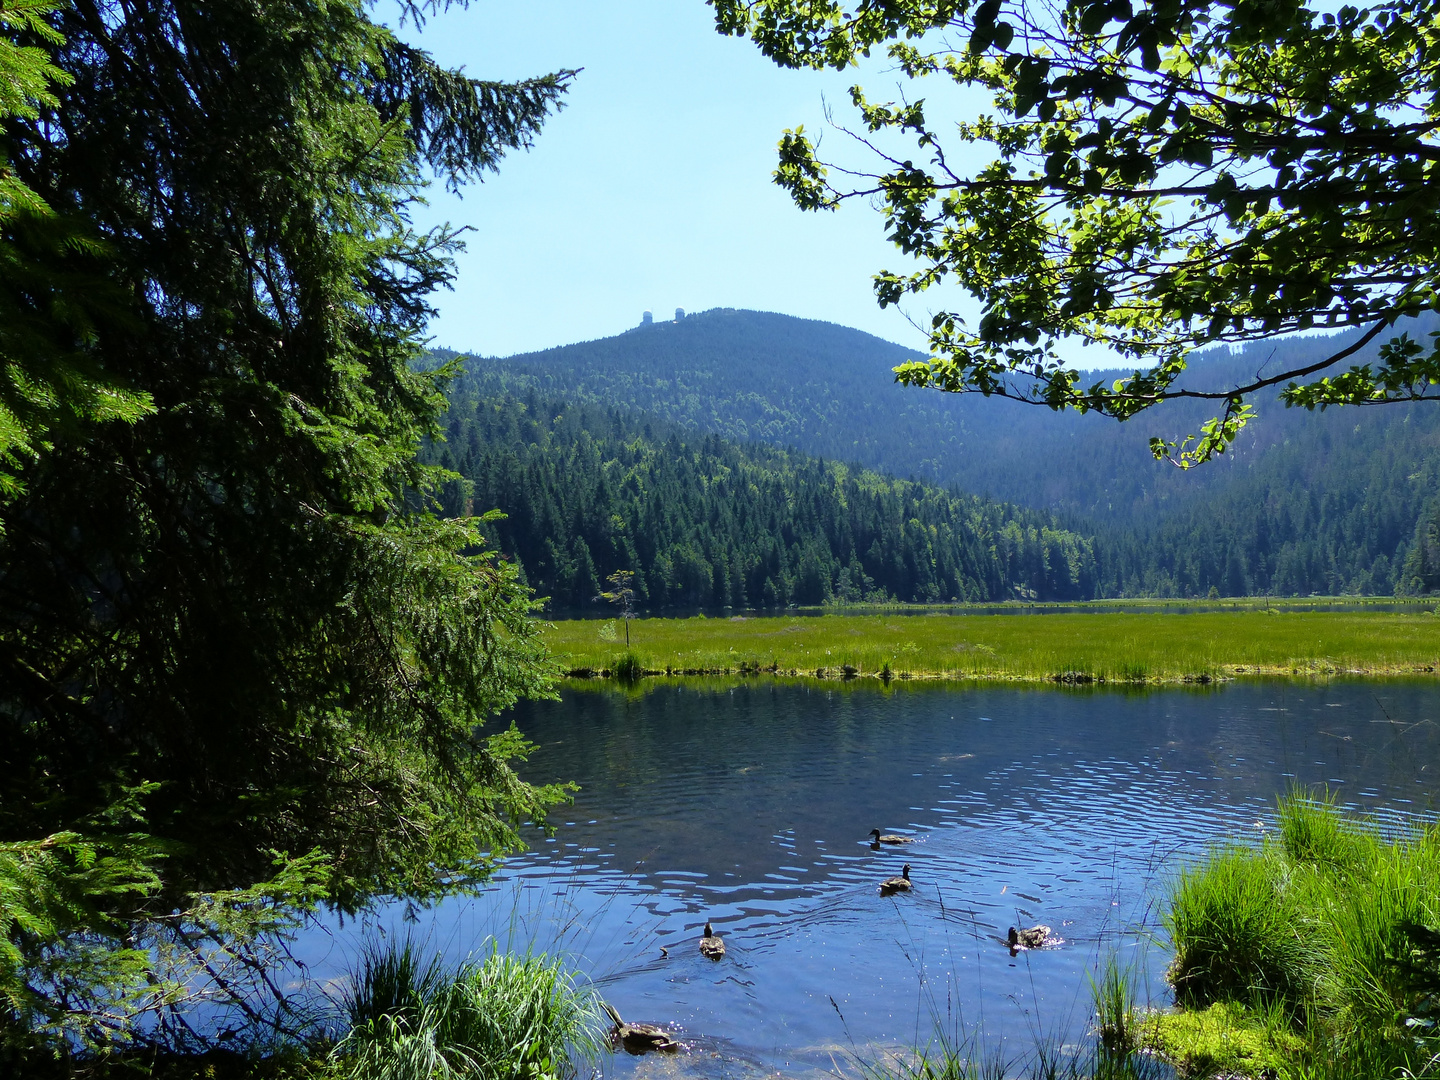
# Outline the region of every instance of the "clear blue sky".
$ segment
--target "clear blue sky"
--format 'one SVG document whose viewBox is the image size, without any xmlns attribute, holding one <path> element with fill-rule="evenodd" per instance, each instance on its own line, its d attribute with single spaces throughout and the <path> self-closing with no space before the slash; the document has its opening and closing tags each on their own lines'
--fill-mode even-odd
<svg viewBox="0 0 1440 1080">
<path fill-rule="evenodd" d="M 874 97 L 893 97 L 897 79 L 878 64 L 862 73 L 783 72 L 761 56 L 750 41 L 719 36 L 703 0 L 644 0 L 614 4 L 586 0 L 474 1 L 430 19 L 423 32 L 401 31 L 436 57 L 477 77 L 514 79 L 560 68 L 583 68 L 563 111 L 549 121 L 531 152 L 507 157 L 499 173 L 455 199 L 434 186 L 428 217 L 473 227 L 453 292 L 441 294 L 432 333 L 437 344 L 495 356 L 612 335 L 638 323 L 645 308 L 666 319 L 677 308 L 744 307 L 833 321 L 923 349 L 924 339 L 896 309 L 880 310 L 873 299 L 869 276 L 880 268 L 902 269 L 903 257 L 884 239 L 880 214 L 861 204 L 830 214 L 802 214 L 771 181 L 777 139 L 786 127 L 824 128 L 824 101 L 832 102 L 838 119 L 852 117 L 846 88 L 860 80 Z M 909 309 L 924 323 L 932 307 L 961 304 L 950 291 Z M 828 131 L 826 147 L 847 140 L 840 132 Z"/>
</svg>

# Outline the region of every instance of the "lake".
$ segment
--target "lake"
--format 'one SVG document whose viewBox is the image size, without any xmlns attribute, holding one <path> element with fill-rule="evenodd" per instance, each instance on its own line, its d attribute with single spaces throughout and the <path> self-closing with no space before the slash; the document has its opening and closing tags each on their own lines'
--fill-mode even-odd
<svg viewBox="0 0 1440 1080">
<path fill-rule="evenodd" d="M 681 1061 L 615 1056 L 606 1072 L 799 1073 L 929 1040 L 936 1026 L 967 1033 L 988 1054 L 1023 1057 L 1039 1042 L 1070 1045 L 1084 1038 L 1090 1011 L 1089 980 L 1112 954 L 1134 972 L 1143 997 L 1166 1003 L 1163 901 L 1170 876 L 1217 838 L 1257 839 L 1272 826 L 1275 798 L 1293 784 L 1326 785 L 1345 803 L 1379 815 L 1431 812 L 1440 793 L 1440 689 L 1434 681 L 1250 682 L 1151 691 L 914 685 L 788 683 L 759 678 L 725 685 L 650 685 L 635 694 L 569 685 L 561 702 L 527 704 L 514 713 L 518 724 L 541 748 L 522 771 L 530 780 L 576 779 L 582 786 L 573 807 L 558 812 L 554 838 L 535 837 L 533 852 L 511 859 L 484 896 L 447 901 L 434 911 L 382 920 L 386 933 L 410 933 L 457 959 L 494 936 L 513 947 L 564 948 L 628 1020 L 674 1024 L 694 1050 Z M 1002 941 L 1008 927 L 1040 922 L 1055 928 L 1062 945 L 1012 956 Z M 714 963 L 698 954 L 697 939 L 707 917 L 728 945 L 725 958 Z M 881 897 L 876 884 L 911 863 L 912 893 Z M 353 929 L 311 961 L 336 968 L 353 952 Z M 914 837 L 916 842 L 875 852 L 867 840 L 872 828 Z"/>
</svg>

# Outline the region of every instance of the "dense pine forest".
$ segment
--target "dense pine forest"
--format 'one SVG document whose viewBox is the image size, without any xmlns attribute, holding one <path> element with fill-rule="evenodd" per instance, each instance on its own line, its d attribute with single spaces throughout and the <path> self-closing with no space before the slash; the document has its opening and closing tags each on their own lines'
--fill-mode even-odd
<svg viewBox="0 0 1440 1080">
<path fill-rule="evenodd" d="M 798 563 L 812 541 L 828 572 L 804 579 L 829 578 L 828 597 L 884 595 L 905 599 L 1016 595 L 1130 597 L 1416 593 L 1440 584 L 1435 547 L 1415 544 L 1438 528 L 1426 505 L 1440 486 L 1440 409 L 1427 403 L 1321 414 L 1267 405 L 1229 455 L 1187 473 L 1151 459 L 1144 443 L 1150 434 L 1181 436 L 1201 423 L 1204 404 L 1180 404 L 1124 424 L 997 401 L 908 390 L 892 385 L 890 367 L 912 355 L 900 347 L 843 327 L 766 313 L 721 310 L 636 329 L 614 337 L 506 359 L 466 358 L 467 375 L 457 393 L 465 411 L 487 392 L 570 405 L 591 424 L 613 413 L 651 448 L 673 437 L 697 454 L 719 435 L 730 452 L 798 479 L 805 453 L 1028 508 L 1033 520 L 1016 511 L 1016 528 L 1089 536 L 1095 570 L 1054 578 L 1047 569 L 1014 571 L 1002 546 L 994 549 L 1005 570 L 936 553 L 929 571 L 896 572 L 865 561 L 871 546 L 819 528 L 824 514 L 787 519 L 784 568 L 775 555 L 764 575 L 745 580 L 743 599 L 752 606 L 819 595 L 799 584 Z M 577 601 L 584 589 L 565 586 L 570 562 L 584 575 L 574 540 L 582 538 L 595 565 L 621 566 L 625 559 L 596 556 L 614 545 L 602 524 L 575 525 L 591 498 L 561 491 L 573 478 L 566 472 L 550 498 L 570 513 L 553 556 L 540 536 L 521 536 L 515 491 L 477 480 L 476 508 L 494 504 L 516 516 L 501 532 L 534 581 L 544 562 L 543 592 Z M 1293 364 L 1334 345 L 1334 338 L 1295 338 L 1240 352 L 1216 351 L 1198 357 L 1188 377 L 1197 385 L 1220 385 L 1272 364 Z M 736 605 L 741 595 L 726 538 L 725 586 L 702 601 L 696 588 L 665 586 L 648 594 L 650 603 Z M 685 538 L 666 530 L 660 549 L 701 550 L 704 527 Z M 479 457 L 454 437 L 448 449 L 457 468 Z M 697 507 L 680 511 L 686 522 L 712 520 Z M 748 565 L 760 566 L 760 548 L 746 542 Z M 771 462 L 762 446 L 795 448 Z M 648 497 L 675 490 L 657 477 Z M 916 487 L 912 497 L 928 506 L 931 488 Z M 1411 334 L 1423 340 L 1430 326 L 1417 324 Z M 715 581 L 714 550 L 703 556 Z M 517 436 L 497 430 L 500 446 Z M 685 498 L 716 498 L 708 489 Z"/>
<path fill-rule="evenodd" d="M 1416 538 L 1434 534 L 1435 509 L 1424 509 L 1436 485 L 1440 456 L 1433 448 L 1434 436 L 1395 416 L 1390 424 L 1355 425 L 1342 448 L 1324 433 L 1260 458 L 1224 485 L 1149 522 L 1096 526 L 1103 589 L 1112 596 L 1204 596 L 1213 587 L 1220 596 L 1339 594 L 1381 595 L 1425 593 L 1440 585 L 1440 564 Z"/>
<path fill-rule="evenodd" d="M 867 600 L 937 601 L 1015 598 L 1081 599 L 1096 592 L 1096 563 L 1091 543 L 1050 516 L 761 444 L 741 445 L 714 435 L 692 433 L 615 408 L 511 395 L 469 380 L 453 395 L 446 443 L 431 450 L 435 460 L 463 476 L 444 491 L 448 514 L 498 507 L 507 517 L 488 526 L 500 549 L 518 564 L 529 583 L 557 609 L 593 608 L 609 573 L 633 569 L 637 598 L 649 609 L 720 609 Z"/>
</svg>

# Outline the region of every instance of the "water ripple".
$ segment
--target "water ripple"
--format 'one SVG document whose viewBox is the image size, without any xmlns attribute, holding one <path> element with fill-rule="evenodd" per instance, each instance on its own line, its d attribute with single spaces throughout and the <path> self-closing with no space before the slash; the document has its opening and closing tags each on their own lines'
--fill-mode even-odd
<svg viewBox="0 0 1440 1080">
<path fill-rule="evenodd" d="M 1158 918 L 1167 880 L 1218 837 L 1257 839 L 1271 820 L 1275 797 L 1294 783 L 1326 783 L 1381 816 L 1433 808 L 1440 762 L 1440 693 L 1430 684 L 1236 685 L 1208 693 L 1086 694 L 1005 689 L 845 693 L 753 683 L 719 695 L 662 687 L 637 700 L 589 692 L 517 710 L 517 723 L 542 748 L 530 761 L 528 780 L 578 779 L 582 789 L 555 840 L 507 862 L 493 887 L 477 898 L 449 900 L 420 920 L 432 940 L 458 957 L 494 939 L 571 954 L 629 1018 L 676 1023 L 709 1048 L 689 1070 L 731 1076 L 734 1066 L 824 1070 L 836 1046 L 925 1042 L 932 1016 L 952 1009 L 1023 1052 L 1039 1028 L 1073 1040 L 1086 1030 L 1089 974 L 1113 950 L 1133 959 L 1157 1000 L 1163 1000 L 1164 949 Z M 1045 921 L 1061 934 L 1063 946 L 1011 957 L 1001 941 L 1008 926 Z M 719 964 L 700 956 L 695 942 L 707 917 L 728 944 Z M 877 885 L 911 865 L 912 892 L 882 897 Z M 915 837 L 916 843 L 870 850 L 872 828 Z M 610 1066 L 617 1073 L 638 1067 L 628 1058 Z"/>
</svg>

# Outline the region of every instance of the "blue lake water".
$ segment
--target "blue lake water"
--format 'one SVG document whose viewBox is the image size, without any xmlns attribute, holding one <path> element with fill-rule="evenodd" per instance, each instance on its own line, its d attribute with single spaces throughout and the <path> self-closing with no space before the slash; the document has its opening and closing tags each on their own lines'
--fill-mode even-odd
<svg viewBox="0 0 1440 1080">
<path fill-rule="evenodd" d="M 346 928 L 303 948 L 316 973 L 343 970 L 364 934 L 408 933 L 455 958 L 501 944 L 566 952 L 627 1019 L 674 1025 L 693 1049 L 680 1060 L 618 1056 L 603 1066 L 608 1073 L 682 1071 L 713 1075 L 804 1073 L 930 1039 L 935 1026 L 968 1032 L 988 1053 L 1020 1058 L 1040 1042 L 1069 1045 L 1084 1039 L 1090 1016 L 1089 979 L 1111 954 L 1135 972 L 1143 996 L 1166 1002 L 1163 897 L 1175 870 L 1221 837 L 1257 840 L 1272 824 L 1275 798 L 1292 784 L 1327 785 L 1344 802 L 1382 816 L 1431 812 L 1440 796 L 1440 685 L 1432 680 L 1317 684 L 1258 682 L 1138 692 L 1077 689 L 793 684 L 757 679 L 729 684 L 652 686 L 638 695 L 569 687 L 560 702 L 527 704 L 514 713 L 520 728 L 541 746 L 523 771 L 530 780 L 572 779 L 582 784 L 574 805 L 557 813 L 554 838 L 533 837 L 533 851 L 511 859 L 485 894 Z M 1040 922 L 1055 928 L 1064 944 L 1014 956 L 1000 943 L 1007 928 Z M 696 942 L 707 917 L 728 946 L 719 963 L 700 957 Z M 914 892 L 885 897 L 876 888 L 908 861 Z M 871 828 L 914 836 L 917 842 L 875 852 L 866 841 Z"/>
</svg>

